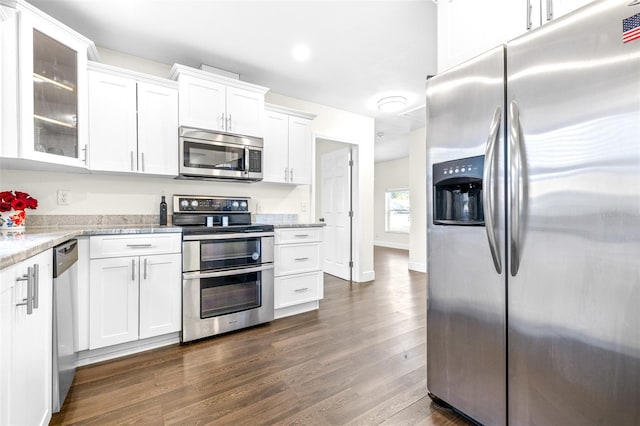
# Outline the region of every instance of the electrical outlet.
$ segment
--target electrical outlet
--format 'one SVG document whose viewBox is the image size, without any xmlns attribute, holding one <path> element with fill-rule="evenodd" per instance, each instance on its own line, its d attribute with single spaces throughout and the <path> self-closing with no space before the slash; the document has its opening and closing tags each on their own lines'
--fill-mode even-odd
<svg viewBox="0 0 640 426">
<path fill-rule="evenodd" d="M 66 190 L 58 190 L 57 193 L 57 204 L 60 205 L 69 205 L 70 203 L 70 191 Z"/>
</svg>

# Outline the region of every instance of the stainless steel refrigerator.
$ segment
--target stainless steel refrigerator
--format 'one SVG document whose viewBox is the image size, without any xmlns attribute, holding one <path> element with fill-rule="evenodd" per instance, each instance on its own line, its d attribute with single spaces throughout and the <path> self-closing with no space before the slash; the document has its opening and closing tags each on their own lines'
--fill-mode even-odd
<svg viewBox="0 0 640 426">
<path fill-rule="evenodd" d="M 428 274 L 427 325 L 427 385 L 430 395 L 441 403 L 447 403 L 478 422 L 491 425 L 640 425 L 640 39 L 629 36 L 640 17 L 640 0 L 605 0 L 596 2 L 428 80 L 427 84 Z"/>
</svg>

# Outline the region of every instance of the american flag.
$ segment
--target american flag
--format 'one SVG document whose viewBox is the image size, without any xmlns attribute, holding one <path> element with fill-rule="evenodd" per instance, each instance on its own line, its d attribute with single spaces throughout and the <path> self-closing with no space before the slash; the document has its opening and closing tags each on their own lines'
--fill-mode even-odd
<svg viewBox="0 0 640 426">
<path fill-rule="evenodd" d="M 623 44 L 640 38 L 640 13 L 637 14 L 623 20 L 623 35 L 622 33 L 623 40 Z"/>
</svg>

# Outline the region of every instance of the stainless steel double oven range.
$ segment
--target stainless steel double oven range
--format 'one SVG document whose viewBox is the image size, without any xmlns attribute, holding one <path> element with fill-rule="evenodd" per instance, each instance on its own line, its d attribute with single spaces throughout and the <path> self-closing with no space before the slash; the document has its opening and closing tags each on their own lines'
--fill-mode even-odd
<svg viewBox="0 0 640 426">
<path fill-rule="evenodd" d="M 183 276 L 182 327 L 181 342 L 186 342 L 255 325 L 273 320 L 274 316 L 273 285 L 274 280 L 273 267 L 274 236 L 273 225 L 262 225 L 252 224 L 248 198 L 213 197 L 173 195 L 173 224 L 183 227 Z"/>
</svg>

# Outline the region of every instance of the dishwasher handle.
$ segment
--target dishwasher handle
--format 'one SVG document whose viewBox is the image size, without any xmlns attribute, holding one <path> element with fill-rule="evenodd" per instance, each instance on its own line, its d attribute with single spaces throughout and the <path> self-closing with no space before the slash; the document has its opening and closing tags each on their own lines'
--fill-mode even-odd
<svg viewBox="0 0 640 426">
<path fill-rule="evenodd" d="M 55 247 L 54 250 L 54 266 L 53 277 L 56 278 L 61 275 L 77 262 L 78 258 L 78 240 L 73 239 Z"/>
</svg>

